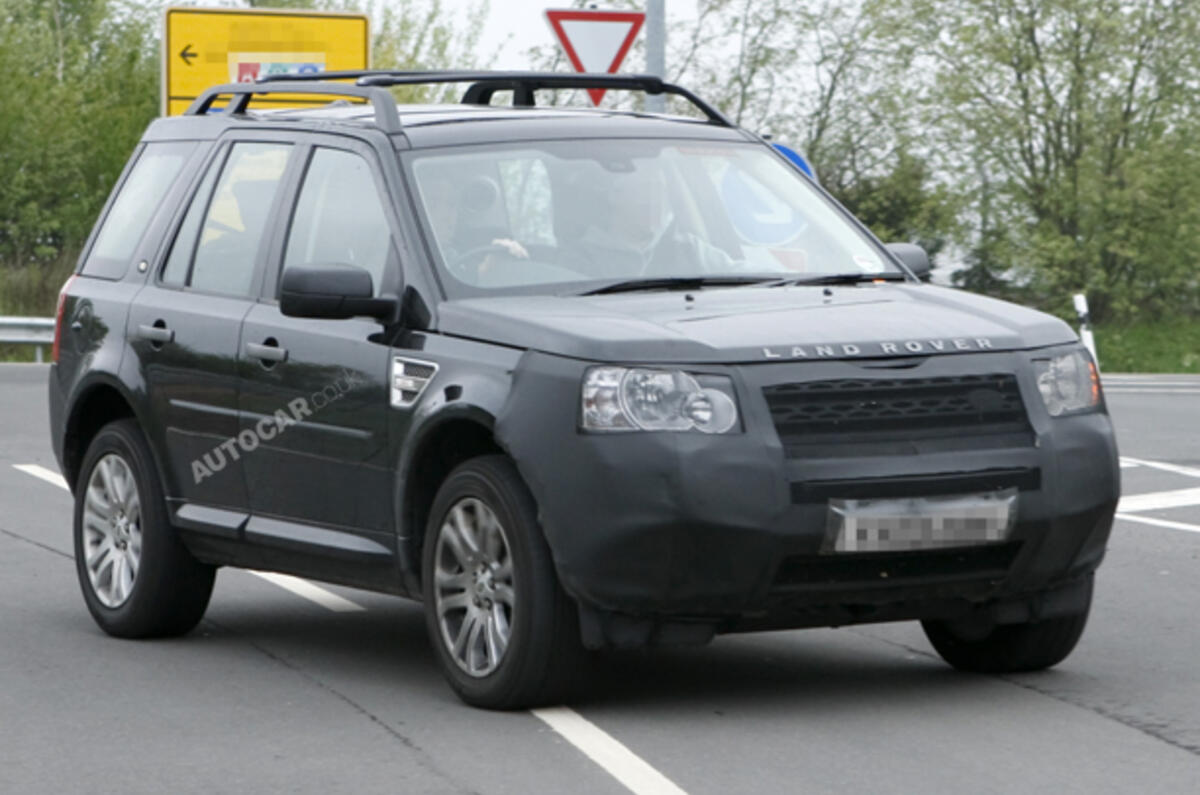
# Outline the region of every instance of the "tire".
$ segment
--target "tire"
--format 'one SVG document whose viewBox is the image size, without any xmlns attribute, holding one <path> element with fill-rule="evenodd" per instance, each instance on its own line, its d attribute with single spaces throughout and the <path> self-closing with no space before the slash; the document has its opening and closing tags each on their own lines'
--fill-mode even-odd
<svg viewBox="0 0 1200 795">
<path fill-rule="evenodd" d="M 169 523 L 163 492 L 148 444 L 135 421 L 125 418 L 102 427 L 85 454 L 75 491 L 74 540 L 76 568 L 85 602 L 96 623 L 109 635 L 130 639 L 182 635 L 194 628 L 205 612 L 213 587 L 215 568 L 201 563 L 191 556 Z"/>
<path fill-rule="evenodd" d="M 488 709 L 519 709 L 554 702 L 565 697 L 585 658 L 580 636 L 577 608 L 559 585 L 549 549 L 538 524 L 536 504 L 510 459 L 500 454 L 468 460 L 450 473 L 435 497 L 426 531 L 423 552 L 423 593 L 427 630 L 441 668 L 454 692 L 467 704 Z"/>
<path fill-rule="evenodd" d="M 1052 667 L 1063 661 L 1074 649 L 1083 633 L 1089 616 L 1092 594 L 1092 582 L 1089 578 L 1087 587 L 1086 606 L 1081 612 L 1027 623 L 996 625 L 982 634 L 965 632 L 950 622 L 921 622 L 927 637 L 941 657 L 954 668 L 964 671 L 982 673 L 1009 673 L 1039 671 Z"/>
</svg>

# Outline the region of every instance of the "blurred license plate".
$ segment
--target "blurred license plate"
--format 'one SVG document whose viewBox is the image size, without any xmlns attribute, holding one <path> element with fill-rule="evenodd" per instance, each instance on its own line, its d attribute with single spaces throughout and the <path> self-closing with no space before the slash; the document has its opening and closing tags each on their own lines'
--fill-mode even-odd
<svg viewBox="0 0 1200 795">
<path fill-rule="evenodd" d="M 1017 489 L 1007 489 L 982 494 L 890 499 L 860 499 L 830 500 L 827 550 L 838 552 L 871 552 L 917 550 L 983 544 L 1007 540 L 1015 522 L 1017 510 Z"/>
</svg>

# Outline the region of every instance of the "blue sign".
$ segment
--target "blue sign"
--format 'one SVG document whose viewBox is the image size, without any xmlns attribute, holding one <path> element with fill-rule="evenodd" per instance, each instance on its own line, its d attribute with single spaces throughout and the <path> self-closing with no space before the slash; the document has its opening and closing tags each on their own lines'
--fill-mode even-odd
<svg viewBox="0 0 1200 795">
<path fill-rule="evenodd" d="M 736 168 L 728 168 L 722 178 L 719 187 L 721 197 L 733 225 L 743 240 L 757 246 L 774 247 L 786 243 L 802 231 L 804 223 L 791 206 L 779 200 L 778 196 L 752 176 Z"/>
<path fill-rule="evenodd" d="M 785 145 L 778 143 L 773 143 L 772 146 L 782 154 L 800 170 L 811 179 L 815 179 L 815 175 L 806 159 L 795 150 Z"/>
</svg>

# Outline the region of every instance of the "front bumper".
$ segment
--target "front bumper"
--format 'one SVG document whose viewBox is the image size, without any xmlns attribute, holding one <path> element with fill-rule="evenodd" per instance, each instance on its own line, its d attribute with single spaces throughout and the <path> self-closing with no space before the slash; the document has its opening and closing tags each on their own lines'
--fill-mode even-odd
<svg viewBox="0 0 1200 795">
<path fill-rule="evenodd" d="M 912 371 L 921 375 L 1016 372 L 1029 418 L 1028 444 L 974 445 L 969 438 L 919 446 L 908 454 L 860 447 L 828 450 L 818 456 L 789 454 L 779 438 L 761 391 L 764 385 L 865 376 L 862 362 L 815 362 L 734 366 L 745 432 L 715 437 L 694 433 L 583 434 L 578 431 L 579 386 L 586 363 L 533 353 L 525 357 L 514 378 L 513 397 L 497 422 L 496 435 L 515 460 L 539 504 L 540 518 L 564 588 L 606 627 L 617 617 L 653 635 L 664 625 L 691 623 L 718 631 L 823 625 L 912 618 L 953 618 L 986 604 L 1013 605 L 1085 579 L 1101 561 L 1119 494 L 1119 470 L 1113 429 L 1105 412 L 1055 419 L 1045 414 L 1023 352 L 930 357 Z M 823 553 L 830 497 L 913 496 L 986 491 L 998 488 L 1018 488 L 1018 520 L 1010 539 L 1002 545 L 897 553 Z"/>
</svg>

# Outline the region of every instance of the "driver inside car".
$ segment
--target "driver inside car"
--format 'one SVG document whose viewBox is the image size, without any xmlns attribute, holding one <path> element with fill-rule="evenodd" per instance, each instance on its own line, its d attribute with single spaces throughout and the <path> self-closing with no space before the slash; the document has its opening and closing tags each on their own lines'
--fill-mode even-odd
<svg viewBox="0 0 1200 795">
<path fill-rule="evenodd" d="M 426 210 L 444 259 L 448 263 L 455 263 L 479 250 L 481 258 L 476 266 L 480 273 L 486 272 L 495 264 L 497 255 L 525 260 L 529 258 L 528 252 L 518 241 L 503 236 L 503 230 L 472 223 L 496 203 L 500 190 L 491 180 L 481 177 L 468 180 L 464 184 L 447 175 L 424 180 L 422 184 Z"/>
</svg>

